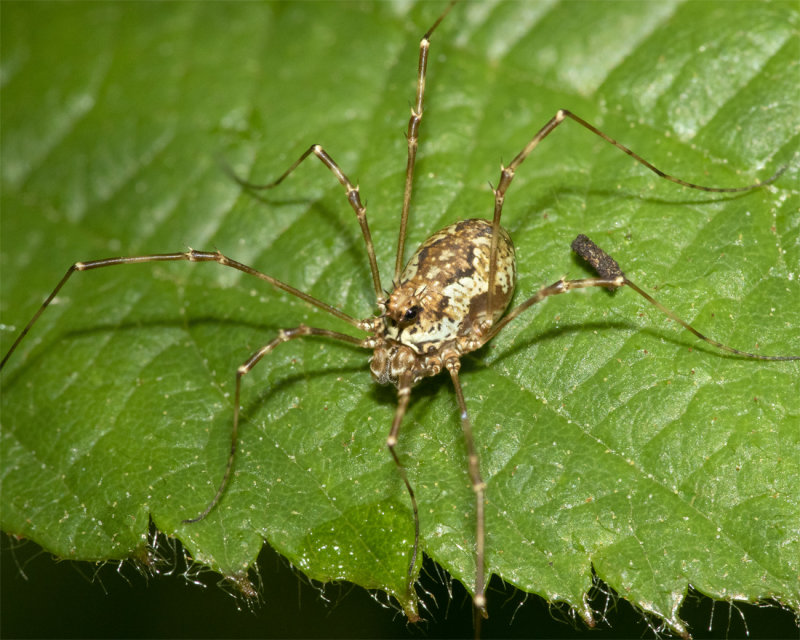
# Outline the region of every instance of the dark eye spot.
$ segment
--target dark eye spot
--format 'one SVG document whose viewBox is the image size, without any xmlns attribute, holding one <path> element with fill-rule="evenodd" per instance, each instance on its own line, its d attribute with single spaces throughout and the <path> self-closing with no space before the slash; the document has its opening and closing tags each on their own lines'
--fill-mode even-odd
<svg viewBox="0 0 800 640">
<path fill-rule="evenodd" d="M 401 322 L 405 324 L 412 322 L 417 318 L 420 311 L 422 310 L 420 306 L 416 305 L 407 309 L 403 315 Z"/>
</svg>

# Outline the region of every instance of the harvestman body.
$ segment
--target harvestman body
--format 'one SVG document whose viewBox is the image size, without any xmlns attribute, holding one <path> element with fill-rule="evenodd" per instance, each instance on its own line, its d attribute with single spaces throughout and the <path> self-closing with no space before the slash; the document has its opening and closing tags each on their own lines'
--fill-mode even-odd
<svg viewBox="0 0 800 640">
<path fill-rule="evenodd" d="M 392 293 L 385 297 L 365 211 L 358 190 L 322 146 L 312 145 L 287 171 L 271 184 L 254 185 L 233 176 L 241 185 L 255 190 L 276 187 L 309 156 L 316 156 L 342 184 L 362 230 L 379 314 L 360 320 L 285 283 L 217 252 L 191 250 L 175 253 L 113 258 L 74 263 L 14 342 L 0 364 L 0 369 L 74 272 L 125 264 L 172 261 L 214 262 L 254 276 L 346 322 L 368 336 L 361 338 L 326 329 L 302 325 L 282 331 L 237 369 L 231 445 L 226 468 L 216 493 L 201 514 L 183 522 L 190 523 L 204 519 L 221 499 L 228 484 L 235 458 L 239 423 L 241 379 L 266 355 L 283 342 L 307 336 L 325 337 L 372 350 L 370 370 L 377 383 L 395 385 L 399 399 L 386 443 L 408 493 L 414 514 L 415 534 L 408 571 L 408 592 L 412 596 L 419 554 L 419 516 L 415 494 L 396 452 L 398 434 L 408 406 L 412 387 L 421 379 L 448 371 L 455 390 L 466 446 L 469 473 L 476 498 L 474 606 L 476 613 L 486 617 L 484 484 L 459 375 L 461 356 L 483 346 L 526 309 L 550 296 L 581 288 L 598 287 L 613 289 L 627 285 L 698 338 L 722 350 L 748 358 L 764 360 L 799 360 L 800 356 L 766 356 L 740 351 L 705 337 L 625 277 L 617 263 L 588 238 L 580 234 L 571 247 L 593 267 L 599 277 L 570 280 L 562 279 L 540 290 L 506 314 L 517 281 L 513 241 L 500 223 L 505 194 L 519 166 L 544 138 L 560 124 L 570 119 L 624 152 L 662 178 L 693 189 L 726 193 L 745 192 L 776 180 L 783 169 L 763 183 L 734 188 L 708 187 L 691 183 L 667 174 L 571 112 L 561 109 L 502 171 L 494 196 L 493 220 L 473 219 L 456 222 L 429 236 L 404 267 L 404 249 L 423 102 L 430 37 L 452 7 L 448 7 L 421 39 L 416 96 L 408 126 L 408 158 Z"/>
</svg>

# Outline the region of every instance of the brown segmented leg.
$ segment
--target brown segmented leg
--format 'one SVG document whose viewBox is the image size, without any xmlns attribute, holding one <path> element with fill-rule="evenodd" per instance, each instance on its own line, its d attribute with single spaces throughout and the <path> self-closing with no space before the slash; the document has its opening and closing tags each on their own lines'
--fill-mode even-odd
<svg viewBox="0 0 800 640">
<path fill-rule="evenodd" d="M 475 591 L 473 599 L 473 604 L 475 612 L 475 632 L 477 637 L 480 632 L 480 618 L 488 618 L 485 590 L 485 492 L 486 486 L 481 476 L 479 458 L 475 447 L 472 429 L 458 373 L 460 369 L 460 362 L 456 360 L 446 362 L 446 367 L 450 373 L 455 391 L 460 412 L 460 417 L 468 458 L 468 470 L 472 488 L 475 494 L 476 502 L 476 570 Z"/>
<path fill-rule="evenodd" d="M 550 296 L 566 293 L 575 289 L 594 287 L 601 287 L 613 290 L 622 286 L 628 286 L 662 312 L 703 341 L 719 349 L 736 355 L 753 359 L 772 361 L 787 361 L 800 360 L 800 356 L 768 356 L 741 351 L 706 337 L 672 311 L 656 300 L 624 275 L 615 261 L 586 236 L 580 235 L 571 246 L 598 271 L 606 273 L 605 277 L 570 280 L 561 280 L 542 288 L 503 317 L 482 339 L 482 344 L 488 342 L 510 322 L 530 307 Z"/>
<path fill-rule="evenodd" d="M 410 498 L 413 511 L 415 531 L 411 559 L 409 564 L 408 573 L 407 591 L 409 596 L 414 595 L 414 574 L 419 551 L 420 527 L 418 507 L 415 494 L 408 478 L 407 473 L 396 452 L 399 431 L 409 403 L 413 379 L 411 373 L 405 373 L 398 379 L 398 401 L 389 435 L 386 443 L 398 471 L 403 480 Z M 412 623 L 418 621 L 409 618 Z"/>
<path fill-rule="evenodd" d="M 611 278 L 592 278 L 569 280 L 562 279 L 548 286 L 543 287 L 532 296 L 507 313 L 500 321 L 493 325 L 491 329 L 482 339 L 482 344 L 487 343 L 508 324 L 528 308 L 550 296 L 566 293 L 575 289 L 594 287 L 613 289 L 620 287 L 625 283 L 622 276 Z"/>
<path fill-rule="evenodd" d="M 278 345 L 295 339 L 312 336 L 329 338 L 361 347 L 368 348 L 364 340 L 334 331 L 301 325 L 295 328 L 280 330 L 278 336 L 257 351 L 244 363 L 237 368 L 234 403 L 234 414 L 230 448 L 225 470 L 222 479 L 214 496 L 201 513 L 194 518 L 182 520 L 182 524 L 190 524 L 203 520 L 218 503 L 226 489 L 232 470 L 237 448 L 240 410 L 240 400 L 241 380 L 263 357 L 275 349 Z"/>
<path fill-rule="evenodd" d="M 364 323 L 352 317 L 338 309 L 307 294 L 275 278 L 234 260 L 217 251 L 209 252 L 191 249 L 184 252 L 164 254 L 151 254 L 139 256 L 117 257 L 75 263 L 71 266 L 16 339 L 0 364 L 0 370 L 4 366 L 21 341 L 74 273 L 95 269 L 120 265 L 159 262 L 183 261 L 196 262 L 215 262 L 223 266 L 230 267 L 258 278 L 268 283 L 277 289 L 284 291 L 364 331 Z"/>
<path fill-rule="evenodd" d="M 413 185 L 413 180 L 420 124 L 423 116 L 423 106 L 427 68 L 428 52 L 430 45 L 430 37 L 438 26 L 450 11 L 456 0 L 453 0 L 421 39 L 419 56 L 416 97 L 414 105 L 411 109 L 411 116 L 409 120 L 407 133 L 408 153 L 404 192 L 396 258 L 395 272 L 393 282 L 398 282 L 404 265 L 404 252 L 407 230 L 407 224 Z"/>
<path fill-rule="evenodd" d="M 178 261 L 203 262 L 215 262 L 220 265 L 233 268 L 263 280 L 278 289 L 293 295 L 349 323 L 354 327 L 364 330 L 362 323 L 336 308 L 290 286 L 275 278 L 234 260 L 218 252 L 205 252 L 191 249 L 187 252 L 111 258 L 76 263 L 71 266 L 14 342 L 0 364 L 1 369 L 5 364 L 18 345 L 74 273 L 94 269 L 129 264 Z M 307 336 L 318 336 L 330 338 L 369 349 L 367 341 L 334 331 L 301 325 L 297 328 L 281 331 L 278 337 L 254 354 L 237 371 L 235 394 L 234 416 L 231 437 L 231 445 L 224 475 L 215 495 L 203 511 L 196 517 L 184 520 L 183 523 L 193 523 L 204 519 L 216 505 L 227 487 L 235 456 L 238 434 L 241 378 L 265 355 L 274 349 L 277 345 L 290 340 Z"/>
<path fill-rule="evenodd" d="M 573 242 L 571 246 L 574 251 L 590 264 L 595 271 L 602 277 L 607 278 L 611 277 L 622 278 L 622 284 L 631 288 L 662 312 L 701 340 L 721 350 L 737 355 L 754 359 L 773 361 L 782 361 L 799 360 L 800 356 L 766 356 L 742 351 L 728 346 L 709 338 L 702 334 L 672 311 L 656 300 L 626 277 L 616 261 L 595 243 L 585 235 L 579 234 Z"/>
<path fill-rule="evenodd" d="M 625 153 L 654 173 L 659 177 L 688 188 L 717 193 L 736 193 L 749 191 L 772 183 L 787 169 L 788 165 L 783 166 L 767 180 L 740 187 L 715 187 L 696 184 L 666 173 L 624 145 L 609 136 L 585 120 L 565 109 L 561 109 L 545 124 L 511 162 L 507 167 L 502 167 L 498 186 L 494 189 L 495 201 L 493 219 L 493 232 L 490 253 L 490 263 L 489 282 L 493 284 L 495 276 L 495 259 L 497 248 L 497 237 L 505 194 L 514 177 L 516 170 L 534 149 L 560 124 L 569 118 Z M 488 305 L 491 310 L 494 287 L 490 285 Z"/>
<path fill-rule="evenodd" d="M 319 144 L 313 144 L 279 177 L 272 182 L 265 184 L 255 184 L 238 177 L 229 167 L 225 167 L 231 177 L 239 184 L 247 189 L 262 190 L 271 189 L 279 185 L 287 177 L 309 156 L 313 154 L 328 168 L 345 188 L 347 199 L 357 216 L 364 240 L 370 266 L 374 289 L 378 305 L 383 308 L 385 294 L 382 289 L 373 243 L 366 215 L 366 208 L 361 202 L 358 186 L 354 186 L 330 155 Z"/>
<path fill-rule="evenodd" d="M 800 360 L 800 356 L 771 356 L 751 353 L 739 350 L 721 343 L 709 338 L 702 334 L 687 322 L 682 319 L 635 284 L 626 278 L 624 278 L 624 284 L 631 288 L 662 312 L 701 340 L 713 346 L 718 349 L 737 355 L 753 359 L 772 361 L 785 361 Z"/>
</svg>

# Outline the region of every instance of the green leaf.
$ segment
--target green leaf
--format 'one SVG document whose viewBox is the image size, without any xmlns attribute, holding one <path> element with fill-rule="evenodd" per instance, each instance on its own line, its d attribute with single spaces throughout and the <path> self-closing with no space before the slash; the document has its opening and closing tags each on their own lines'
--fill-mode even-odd
<svg viewBox="0 0 800 640">
<path fill-rule="evenodd" d="M 317 141 L 363 189 L 385 288 L 390 286 L 405 164 L 405 125 L 415 86 L 419 37 L 443 9 L 441 4 L 3 3 L 1 335 L 3 353 L 71 262 L 110 256 L 215 248 L 362 318 L 376 310 L 362 240 L 342 187 L 311 159 L 274 192 L 245 193 L 217 167 L 217 153 L 253 181 L 268 182 Z M 462 217 L 491 217 L 492 195 L 486 185 L 561 106 L 574 111 L 670 173 L 704 185 L 737 186 L 765 179 L 784 163 L 791 166 L 774 185 L 742 195 L 710 194 L 669 185 L 572 122 L 561 126 L 525 161 L 508 192 L 503 221 L 518 245 L 518 302 L 562 276 L 587 277 L 590 271 L 568 250 L 576 233 L 587 233 L 616 258 L 630 278 L 709 336 L 743 350 L 786 355 L 800 353 L 800 200 L 797 3 L 612 3 L 458 4 L 433 36 L 408 251 L 436 229 Z M 162 532 L 179 537 L 196 561 L 241 580 L 265 541 L 317 581 L 343 579 L 388 592 L 413 613 L 404 585 L 414 528 L 408 497 L 385 446 L 396 394 L 371 382 L 364 351 L 311 338 L 282 345 L 244 378 L 241 438 L 233 479 L 220 505 L 202 523 L 182 525 L 211 500 L 228 451 L 235 369 L 280 329 L 304 323 L 347 331 L 348 326 L 229 268 L 179 263 L 109 268 L 75 275 L 2 371 L 2 528 L 65 558 L 96 560 L 131 557 L 145 546 L 149 517 Z M 490 572 L 523 589 L 572 605 L 587 621 L 594 616 L 585 599 L 595 573 L 622 596 L 684 633 L 678 610 L 689 586 L 718 599 L 756 601 L 769 597 L 800 610 L 800 405 L 797 362 L 755 362 L 722 354 L 677 328 L 631 290 L 562 295 L 526 312 L 486 348 L 463 359 L 462 379 L 487 487 L 487 561 Z M 470 588 L 474 583 L 474 506 L 453 392 L 442 376 L 417 386 L 401 432 L 399 450 L 421 504 L 422 550 Z"/>
</svg>

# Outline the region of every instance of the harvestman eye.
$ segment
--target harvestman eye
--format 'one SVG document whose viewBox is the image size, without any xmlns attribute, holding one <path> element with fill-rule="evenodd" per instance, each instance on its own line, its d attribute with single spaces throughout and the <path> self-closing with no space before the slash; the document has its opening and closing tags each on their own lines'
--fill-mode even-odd
<svg viewBox="0 0 800 640">
<path fill-rule="evenodd" d="M 403 315 L 402 321 L 405 323 L 409 323 L 415 320 L 422 309 L 420 306 L 416 305 L 408 309 Z"/>
<path fill-rule="evenodd" d="M 472 587 L 477 630 L 487 613 L 486 596 L 485 497 L 486 489 L 459 374 L 461 357 L 482 347 L 527 309 L 548 297 L 594 286 L 609 289 L 628 287 L 702 341 L 718 349 L 744 358 L 773 361 L 799 360 L 800 356 L 762 355 L 740 350 L 706 337 L 627 278 L 614 259 L 583 234 L 576 238 L 571 247 L 597 272 L 597 277 L 559 280 L 542 288 L 506 313 L 516 286 L 515 250 L 510 235 L 500 224 L 505 196 L 520 165 L 549 134 L 561 124 L 570 120 L 623 152 L 661 178 L 688 188 L 715 193 L 736 193 L 754 190 L 778 179 L 785 167 L 763 182 L 737 187 L 701 186 L 666 173 L 575 114 L 562 108 L 532 137 L 501 174 L 494 192 L 494 207 L 492 219 L 462 219 L 431 234 L 406 263 L 405 244 L 424 97 L 430 38 L 453 6 L 449 6 L 420 40 L 416 93 L 407 130 L 408 152 L 392 291 L 385 296 L 365 210 L 357 188 L 324 148 L 314 143 L 286 171 L 270 184 L 256 185 L 234 176 L 239 184 L 249 189 L 270 189 L 279 186 L 305 159 L 314 156 L 338 179 L 361 227 L 378 313 L 359 319 L 279 280 L 218 252 L 191 250 L 181 252 L 110 258 L 77 262 L 70 267 L 16 339 L 0 364 L 2 368 L 45 310 L 75 272 L 128 264 L 176 261 L 211 262 L 249 274 L 349 324 L 359 337 L 303 324 L 283 330 L 241 364 L 235 374 L 235 391 L 229 454 L 217 490 L 200 513 L 188 514 L 184 524 L 202 521 L 224 498 L 236 457 L 240 412 L 242 379 L 257 363 L 284 342 L 307 337 L 321 337 L 354 345 L 373 352 L 369 360 L 372 377 L 380 384 L 391 384 L 397 388 L 397 403 L 386 444 L 408 496 L 416 532 L 409 553 L 407 590 L 410 598 L 416 598 L 414 584 L 420 558 L 420 517 L 415 492 L 397 453 L 398 437 L 414 386 L 421 379 L 448 371 L 454 390 L 465 443 L 466 463 L 475 497 L 474 548 L 476 571 Z"/>
</svg>

